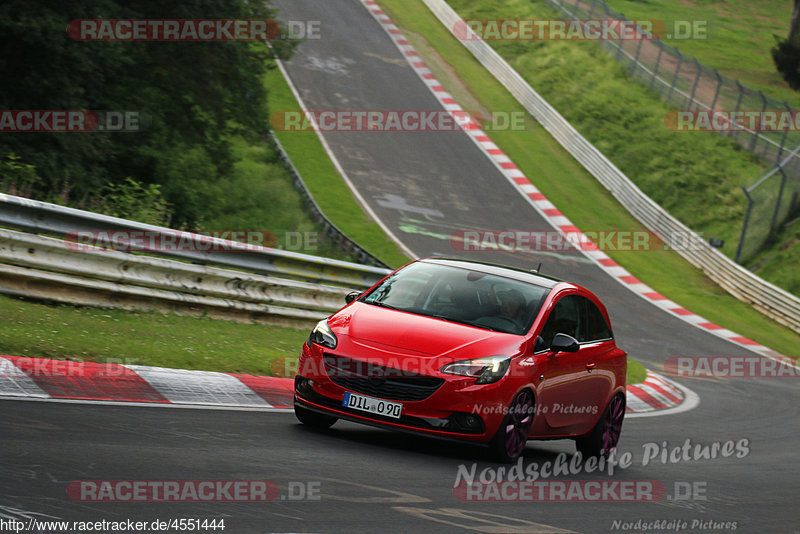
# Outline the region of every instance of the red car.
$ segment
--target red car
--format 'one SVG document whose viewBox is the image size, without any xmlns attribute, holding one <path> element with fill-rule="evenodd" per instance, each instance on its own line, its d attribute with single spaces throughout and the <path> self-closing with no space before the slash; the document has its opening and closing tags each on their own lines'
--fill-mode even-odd
<svg viewBox="0 0 800 534">
<path fill-rule="evenodd" d="M 432 258 L 418 260 L 394 272 L 363 293 L 348 294 L 348 304 L 329 318 L 318 323 L 303 346 L 295 382 L 295 414 L 302 423 L 325 429 L 340 419 L 445 438 L 488 443 L 496 460 L 513 461 L 522 453 L 527 439 L 574 439 L 583 457 L 609 454 L 617 445 L 625 412 L 627 359 L 625 352 L 616 346 L 605 307 L 594 294 L 582 287 L 533 272 L 508 267 L 454 259 Z"/>
</svg>

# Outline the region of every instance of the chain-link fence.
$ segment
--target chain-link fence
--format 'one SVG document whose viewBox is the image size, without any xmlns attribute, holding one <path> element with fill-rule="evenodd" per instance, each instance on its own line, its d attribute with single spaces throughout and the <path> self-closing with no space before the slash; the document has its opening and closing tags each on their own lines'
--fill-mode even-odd
<svg viewBox="0 0 800 534">
<path fill-rule="evenodd" d="M 639 38 L 601 39 L 600 43 L 626 67 L 629 75 L 655 91 L 669 104 L 682 111 L 724 112 L 727 117 L 740 112 L 786 112 L 786 116 L 794 117 L 799 111 L 792 108 L 785 102 L 767 96 L 761 91 L 746 87 L 737 80 L 722 75 L 715 69 L 708 67 L 633 25 Z M 749 203 L 736 256 L 736 262 L 748 261 L 779 229 L 781 224 L 800 210 L 800 151 L 791 148 L 800 146 L 800 131 L 795 127 L 759 131 L 730 123 L 729 127 L 719 133 L 736 139 L 743 147 L 773 163 L 775 167 L 743 189 Z M 576 20 L 599 19 L 627 20 L 624 15 L 612 9 L 602 0 L 545 0 L 549 5 L 558 9 L 568 18 Z"/>
<path fill-rule="evenodd" d="M 786 156 L 784 160 L 747 187 L 741 187 L 748 201 L 747 209 L 735 258 L 738 263 L 753 257 L 767 242 L 779 232 L 784 221 L 800 213 L 800 171 L 800 146 Z"/>
</svg>

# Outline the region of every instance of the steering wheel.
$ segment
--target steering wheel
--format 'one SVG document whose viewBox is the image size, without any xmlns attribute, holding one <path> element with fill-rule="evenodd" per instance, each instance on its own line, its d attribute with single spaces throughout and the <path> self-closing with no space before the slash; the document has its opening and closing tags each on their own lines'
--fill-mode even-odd
<svg viewBox="0 0 800 534">
<path fill-rule="evenodd" d="M 502 321 L 507 323 L 512 326 L 513 331 L 518 331 L 522 330 L 522 326 L 516 319 L 506 316 L 494 316 L 493 319 Z"/>
</svg>

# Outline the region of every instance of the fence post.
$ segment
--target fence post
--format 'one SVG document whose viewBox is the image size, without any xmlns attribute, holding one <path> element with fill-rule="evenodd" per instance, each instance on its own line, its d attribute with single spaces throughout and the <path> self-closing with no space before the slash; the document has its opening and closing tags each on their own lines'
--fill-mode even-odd
<svg viewBox="0 0 800 534">
<path fill-rule="evenodd" d="M 788 127 L 784 129 L 779 148 L 778 149 L 776 159 L 776 164 L 780 163 L 785 144 L 788 134 L 790 128 Z M 784 100 L 783 104 L 787 111 L 787 115 L 791 115 L 792 110 L 788 103 Z"/>
<path fill-rule="evenodd" d="M 736 254 L 734 260 L 736 263 L 740 263 L 741 256 L 744 242 L 750 218 L 753 205 L 753 201 L 747 189 L 743 186 L 740 186 L 747 198 L 748 204 L 738 245 Z"/>
<path fill-rule="evenodd" d="M 675 86 L 680 70 L 683 60 L 683 56 L 676 48 L 676 52 L 678 56 L 678 63 L 674 72 L 669 90 L 666 99 L 669 104 L 671 101 L 671 96 Z"/>
<path fill-rule="evenodd" d="M 659 40 L 655 41 L 658 43 L 659 49 L 657 57 L 656 63 L 653 70 L 653 74 L 651 78 L 650 87 L 652 90 L 656 77 L 657 77 L 660 64 L 660 60 L 663 52 L 664 47 L 663 43 Z"/>
<path fill-rule="evenodd" d="M 762 108 L 760 117 L 763 117 L 767 107 L 767 101 L 766 96 L 759 89 L 758 94 L 762 101 Z M 749 150 L 754 152 L 760 132 L 755 130 L 752 134 L 752 140 L 750 144 Z M 761 125 L 761 119 L 758 122 L 759 128 Z"/>
<path fill-rule="evenodd" d="M 702 72 L 702 70 L 698 60 L 694 57 L 693 60 L 697 69 L 697 73 L 692 89 L 689 99 L 689 107 L 686 109 L 691 110 L 692 108 L 692 104 L 695 103 L 695 97 L 696 91 Z M 700 110 L 700 106 L 698 102 L 696 108 Z"/>
<path fill-rule="evenodd" d="M 711 111 L 715 111 L 715 106 L 720 92 L 723 81 L 722 77 L 718 71 L 714 68 L 714 73 L 717 78 L 718 82 L 714 97 L 710 106 Z"/>
<path fill-rule="evenodd" d="M 636 52 L 634 60 L 632 64 L 631 71 L 632 76 L 635 72 L 636 66 L 640 65 L 639 59 L 642 46 L 645 39 L 645 35 L 642 31 L 637 24 L 636 29 L 636 34 L 639 41 Z"/>
<path fill-rule="evenodd" d="M 778 194 L 770 228 L 770 233 L 774 232 L 777 225 L 777 221 L 778 215 L 782 201 L 782 197 L 784 192 L 785 185 L 787 178 L 786 174 L 782 166 L 779 166 L 779 170 L 781 174 L 781 181 Z"/>
<path fill-rule="evenodd" d="M 744 89 L 741 83 L 737 80 L 734 80 L 739 90 L 739 94 L 737 100 L 736 109 L 735 107 L 734 113 L 738 113 L 740 110 L 741 102 L 743 97 Z M 730 128 L 731 136 L 738 138 L 739 133 L 738 128 Z"/>
<path fill-rule="evenodd" d="M 617 52 L 615 56 L 615 60 L 619 61 L 623 51 L 623 46 L 624 40 L 621 36 L 620 39 L 615 43 L 618 47 Z"/>
<path fill-rule="evenodd" d="M 592 2 L 590 10 L 587 18 L 590 20 L 593 14 L 598 0 L 592 0 Z"/>
</svg>

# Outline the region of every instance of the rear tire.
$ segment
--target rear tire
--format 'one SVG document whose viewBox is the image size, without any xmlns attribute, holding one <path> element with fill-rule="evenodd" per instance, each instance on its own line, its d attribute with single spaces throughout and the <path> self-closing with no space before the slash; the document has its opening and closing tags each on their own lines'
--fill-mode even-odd
<svg viewBox="0 0 800 534">
<path fill-rule="evenodd" d="M 330 416 L 309 410 L 300 406 L 295 405 L 294 409 L 297 419 L 302 423 L 308 426 L 319 429 L 326 429 L 330 427 L 338 420 L 336 417 Z"/>
<path fill-rule="evenodd" d="M 576 448 L 582 455 L 584 459 L 601 456 L 608 457 L 617 446 L 625 413 L 625 398 L 618 393 L 611 400 L 597 423 L 591 432 L 585 436 L 576 439 Z"/>
<path fill-rule="evenodd" d="M 489 444 L 491 456 L 494 460 L 505 463 L 513 462 L 519 457 L 524 449 L 534 419 L 534 401 L 532 393 L 528 390 L 522 390 L 512 401 L 502 422 L 497 432 Z"/>
</svg>

